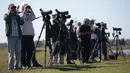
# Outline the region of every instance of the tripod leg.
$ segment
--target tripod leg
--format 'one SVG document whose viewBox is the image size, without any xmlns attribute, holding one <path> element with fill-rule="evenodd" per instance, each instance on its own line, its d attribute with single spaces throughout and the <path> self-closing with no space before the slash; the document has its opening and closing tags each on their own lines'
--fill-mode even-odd
<svg viewBox="0 0 130 73">
<path fill-rule="evenodd" d="M 116 37 L 115 36 L 113 40 L 112 43 L 113 44 L 116 39 Z"/>
<path fill-rule="evenodd" d="M 30 60 L 31 62 L 32 60 L 32 59 L 36 51 L 36 49 L 37 47 L 42 34 L 45 24 L 43 24 L 40 34 L 38 38 L 38 40 L 35 47 L 34 46 L 34 51 L 32 52 L 32 56 Z"/>
<path fill-rule="evenodd" d="M 88 61 L 91 62 L 92 60 L 93 55 L 95 51 L 98 44 L 99 40 L 97 40 L 96 44 L 95 44 L 90 56 Z"/>
<path fill-rule="evenodd" d="M 119 37 L 118 38 L 119 44 L 121 51 L 120 49 L 121 53 L 121 55 L 122 53 L 125 61 L 126 59 L 126 57 L 124 52 L 123 51 L 121 44 Z"/>
<path fill-rule="evenodd" d="M 39 34 L 38 40 L 36 44 L 36 49 L 37 47 L 42 34 L 43 30 L 45 26 L 45 23 L 44 23 L 41 30 L 40 35 Z"/>
<path fill-rule="evenodd" d="M 81 54 L 82 48 L 81 43 L 82 42 L 78 41 L 78 59 L 81 65 L 83 65 L 82 61 L 81 60 Z"/>
<path fill-rule="evenodd" d="M 52 60 L 53 60 L 52 50 L 52 46 L 50 40 L 48 41 L 49 43 L 48 42 L 50 52 L 48 53 L 50 53 L 50 57 L 48 63 L 47 67 L 48 66 L 54 65 L 53 64 Z"/>
<path fill-rule="evenodd" d="M 100 63 L 102 60 L 102 51 L 103 53 L 102 49 L 103 45 L 102 47 L 102 40 L 99 45 L 100 53 Z"/>
<path fill-rule="evenodd" d="M 110 42 L 108 40 L 108 46 L 109 50 L 108 53 L 110 51 L 112 55 L 114 58 L 115 59 L 116 59 L 113 52 L 111 48 Z"/>
<path fill-rule="evenodd" d="M 47 53 L 46 55 L 47 51 L 47 45 L 49 45 L 49 47 L 51 50 L 50 45 L 50 38 L 48 36 L 50 35 L 48 33 L 49 29 L 50 21 L 45 21 L 46 28 L 45 33 L 46 33 L 45 38 L 45 62 L 44 66 L 46 67 L 46 57 Z"/>
</svg>

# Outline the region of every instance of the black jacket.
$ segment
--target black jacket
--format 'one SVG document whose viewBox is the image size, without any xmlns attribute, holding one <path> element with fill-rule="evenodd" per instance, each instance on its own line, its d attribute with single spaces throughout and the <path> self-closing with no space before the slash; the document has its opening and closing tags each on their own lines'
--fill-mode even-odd
<svg viewBox="0 0 130 73">
<path fill-rule="evenodd" d="M 7 37 L 10 36 L 12 30 L 11 26 L 12 28 L 12 18 L 13 14 L 9 12 L 5 14 L 4 17 L 6 27 L 5 28 L 6 35 Z M 21 25 L 25 24 L 24 23 L 24 22 L 20 17 L 19 15 L 15 15 L 16 19 L 18 26 L 17 24 L 18 28 L 18 33 L 20 38 L 22 36 L 22 32 L 20 26 Z"/>
</svg>

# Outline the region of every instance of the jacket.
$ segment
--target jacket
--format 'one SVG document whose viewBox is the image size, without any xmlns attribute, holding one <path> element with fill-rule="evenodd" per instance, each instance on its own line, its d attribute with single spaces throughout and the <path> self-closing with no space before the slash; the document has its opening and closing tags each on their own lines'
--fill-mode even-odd
<svg viewBox="0 0 130 73">
<path fill-rule="evenodd" d="M 10 36 L 12 30 L 11 26 L 12 28 L 12 18 L 13 14 L 9 12 L 4 15 L 5 25 L 5 30 L 7 38 L 9 36 Z M 18 28 L 18 34 L 21 39 L 22 34 L 20 26 L 21 25 L 25 24 L 24 23 L 24 22 L 20 17 L 19 15 L 14 16 L 16 17 L 17 24 Z"/>
<path fill-rule="evenodd" d="M 36 17 L 35 16 L 33 12 L 29 14 L 28 14 L 24 12 L 25 13 L 21 13 L 19 14 L 20 16 L 24 21 L 24 23 L 22 27 L 22 35 L 35 35 L 34 27 L 33 26 L 33 22 L 31 21 L 35 20 Z"/>
</svg>

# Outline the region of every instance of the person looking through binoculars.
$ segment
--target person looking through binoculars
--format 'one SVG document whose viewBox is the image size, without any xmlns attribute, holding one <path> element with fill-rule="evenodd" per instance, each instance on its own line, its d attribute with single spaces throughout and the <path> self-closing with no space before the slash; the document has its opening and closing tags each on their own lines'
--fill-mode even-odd
<svg viewBox="0 0 130 73">
<path fill-rule="evenodd" d="M 23 8 L 20 14 L 19 14 L 24 21 L 24 23 L 21 29 L 22 29 L 22 53 L 21 51 L 22 54 L 21 59 L 22 57 L 21 61 L 22 67 L 23 69 L 28 68 L 32 67 L 31 66 L 31 62 L 33 59 L 34 61 L 35 53 L 33 57 L 33 52 L 35 47 L 33 39 L 35 34 L 32 21 L 36 19 L 36 17 L 30 5 L 26 4 L 25 4 L 21 7 Z M 33 65 L 36 65 L 36 59 L 34 64 L 34 62 L 33 60 Z M 31 59 L 32 57 L 32 60 Z M 37 64 L 38 66 L 38 63 Z"/>
</svg>

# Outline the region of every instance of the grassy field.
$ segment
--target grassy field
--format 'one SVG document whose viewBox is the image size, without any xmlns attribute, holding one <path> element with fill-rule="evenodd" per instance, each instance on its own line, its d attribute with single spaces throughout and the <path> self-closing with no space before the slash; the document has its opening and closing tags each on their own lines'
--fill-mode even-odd
<svg viewBox="0 0 130 73">
<path fill-rule="evenodd" d="M 77 65 L 78 66 L 72 65 L 62 65 L 53 67 L 41 68 L 34 68 L 27 70 L 23 70 L 9 71 L 7 68 L 8 58 L 7 49 L 4 48 L 3 50 L 1 47 L 0 52 L 0 73 L 130 73 L 130 56 L 126 56 L 126 60 L 127 58 L 126 62 L 121 55 L 118 60 L 116 60 L 104 61 L 100 63 L 96 63 L 90 64 L 81 65 L 78 60 L 76 61 Z M 44 52 L 42 48 L 40 51 L 40 48 L 37 52 L 37 61 L 38 59 L 39 63 L 44 64 Z M 48 58 L 48 55 L 47 56 Z"/>
</svg>

